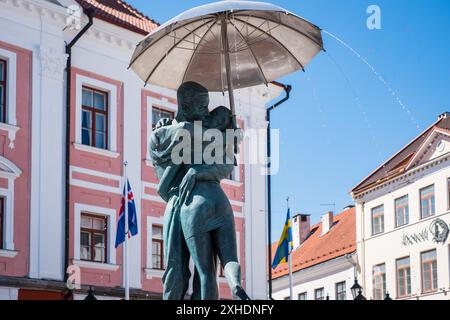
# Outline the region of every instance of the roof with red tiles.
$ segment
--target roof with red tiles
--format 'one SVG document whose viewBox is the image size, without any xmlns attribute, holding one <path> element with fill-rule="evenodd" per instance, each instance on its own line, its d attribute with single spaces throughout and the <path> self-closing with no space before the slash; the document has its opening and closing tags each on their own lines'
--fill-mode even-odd
<svg viewBox="0 0 450 320">
<path fill-rule="evenodd" d="M 373 172 L 356 186 L 352 190 L 352 194 L 357 194 L 393 178 L 405 172 L 411 159 L 415 156 L 424 142 L 432 132 L 434 128 L 438 128 L 448 130 L 450 130 L 450 114 L 443 114 L 435 123 L 423 132 L 392 157 L 389 159 Z"/>
<path fill-rule="evenodd" d="M 322 223 L 314 224 L 310 229 L 310 234 L 300 247 L 292 255 L 292 271 L 296 272 L 345 255 L 356 251 L 356 236 L 355 213 L 355 208 L 349 208 L 334 217 L 332 226 L 328 233 L 321 235 L 322 231 Z M 272 271 L 273 279 L 279 278 L 288 274 L 288 264 L 284 263 L 279 265 L 276 269 Z M 275 255 L 277 244 L 272 244 L 272 255 Z"/>
<path fill-rule="evenodd" d="M 95 17 L 97 18 L 140 34 L 146 35 L 160 25 L 136 9 L 123 0 L 76 0 L 84 9 L 91 8 L 95 9 Z"/>
</svg>

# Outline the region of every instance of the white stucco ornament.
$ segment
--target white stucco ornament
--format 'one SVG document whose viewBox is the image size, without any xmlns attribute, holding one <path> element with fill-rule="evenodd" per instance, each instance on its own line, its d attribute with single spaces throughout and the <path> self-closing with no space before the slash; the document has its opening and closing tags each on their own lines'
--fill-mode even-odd
<svg viewBox="0 0 450 320">
<path fill-rule="evenodd" d="M 41 74 L 42 76 L 51 78 L 56 80 L 63 81 L 64 77 L 64 72 L 68 55 L 59 51 L 54 48 L 45 46 L 40 46 L 39 56 L 41 63 Z"/>
</svg>

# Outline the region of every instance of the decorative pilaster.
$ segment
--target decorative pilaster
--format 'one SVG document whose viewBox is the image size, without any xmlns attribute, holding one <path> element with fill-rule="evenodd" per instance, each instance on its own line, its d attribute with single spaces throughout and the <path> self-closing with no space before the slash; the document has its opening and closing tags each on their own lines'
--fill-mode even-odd
<svg viewBox="0 0 450 320">
<path fill-rule="evenodd" d="M 59 51 L 54 48 L 45 46 L 40 46 L 39 56 L 41 63 L 41 75 L 45 77 L 51 78 L 60 81 L 64 81 L 64 72 L 68 55 Z"/>
</svg>

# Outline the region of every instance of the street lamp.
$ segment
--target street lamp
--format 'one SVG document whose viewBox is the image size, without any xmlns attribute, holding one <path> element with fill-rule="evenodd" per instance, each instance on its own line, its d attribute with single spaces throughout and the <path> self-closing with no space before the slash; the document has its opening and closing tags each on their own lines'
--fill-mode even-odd
<svg viewBox="0 0 450 320">
<path fill-rule="evenodd" d="M 362 290 L 361 288 L 358 292 L 358 294 L 354 300 L 362 300 L 360 301 L 364 300 L 368 300 L 362 295 Z"/>
<path fill-rule="evenodd" d="M 90 286 L 88 291 L 88 295 L 86 296 L 84 300 L 88 301 L 92 301 L 97 300 L 97 299 L 94 294 L 94 290 L 93 290 L 92 286 Z"/>
<path fill-rule="evenodd" d="M 354 300 L 355 298 L 356 300 L 356 296 L 357 297 L 360 290 L 362 291 L 362 287 L 359 284 L 356 277 L 355 276 L 354 284 L 351 288 L 351 292 Z"/>
<path fill-rule="evenodd" d="M 351 288 L 352 295 L 354 300 L 366 300 L 366 299 L 362 294 L 362 288 L 359 284 L 356 277 L 355 276 L 355 281 L 353 286 Z"/>
</svg>

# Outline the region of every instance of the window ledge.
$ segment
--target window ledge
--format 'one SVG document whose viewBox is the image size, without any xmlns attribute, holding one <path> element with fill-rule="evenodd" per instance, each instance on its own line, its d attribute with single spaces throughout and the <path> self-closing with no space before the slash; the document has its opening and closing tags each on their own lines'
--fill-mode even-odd
<svg viewBox="0 0 450 320">
<path fill-rule="evenodd" d="M 239 187 L 243 185 L 243 182 L 238 181 L 234 180 L 227 179 L 223 179 L 222 181 L 224 184 L 234 186 Z"/>
<path fill-rule="evenodd" d="M 79 260 L 73 260 L 73 264 L 78 266 L 81 267 L 96 269 L 103 270 L 111 271 L 115 271 L 119 269 L 119 265 L 114 264 L 102 263 L 89 261 Z"/>
<path fill-rule="evenodd" d="M 152 161 L 153 160 L 147 159 L 144 160 L 146 165 L 150 167 L 154 167 Z"/>
<path fill-rule="evenodd" d="M 17 131 L 21 128 L 20 127 L 13 125 L 5 123 L 0 123 L 0 130 L 3 130 L 8 132 L 9 146 L 10 149 L 14 149 L 14 143 L 16 136 Z"/>
<path fill-rule="evenodd" d="M 151 269 L 147 268 L 145 270 L 146 278 L 148 279 L 152 279 L 153 277 L 162 278 L 163 274 L 164 274 L 164 270 L 155 269 Z"/>
<path fill-rule="evenodd" d="M 221 276 L 216 277 L 218 278 L 218 282 L 221 283 L 227 284 L 228 283 L 226 278 Z"/>
<path fill-rule="evenodd" d="M 19 251 L 10 250 L 6 250 L 2 249 L 1 251 L 0 249 L 0 257 L 11 258 L 13 258 L 17 256 L 18 252 Z"/>
<path fill-rule="evenodd" d="M 74 147 L 78 150 L 92 153 L 111 158 L 118 158 L 120 155 L 120 153 L 108 150 L 85 145 L 76 143 L 73 143 Z"/>
</svg>

